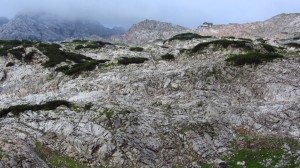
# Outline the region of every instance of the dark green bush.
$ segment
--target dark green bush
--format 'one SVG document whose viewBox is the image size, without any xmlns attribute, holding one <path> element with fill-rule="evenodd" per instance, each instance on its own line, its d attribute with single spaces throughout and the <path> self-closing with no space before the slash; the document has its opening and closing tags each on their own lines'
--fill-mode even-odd
<svg viewBox="0 0 300 168">
<path fill-rule="evenodd" d="M 67 65 L 63 66 L 62 66 L 55 69 L 55 71 L 60 72 L 66 73 L 66 72 L 70 70 L 70 67 Z"/>
<path fill-rule="evenodd" d="M 213 45 L 220 46 L 224 48 L 228 48 L 230 46 L 236 48 L 242 48 L 248 50 L 249 50 L 252 48 L 246 44 L 250 43 L 246 41 L 239 41 L 223 40 L 217 40 L 215 41 L 208 42 L 202 43 L 200 43 L 193 48 L 192 47 L 191 53 L 196 53 L 203 50 L 211 45 Z"/>
<path fill-rule="evenodd" d="M 163 60 L 174 60 L 175 58 L 173 54 L 167 53 L 169 54 L 162 55 L 161 58 Z"/>
<path fill-rule="evenodd" d="M 130 51 L 142 52 L 144 49 L 140 47 L 132 47 L 131 46 Z"/>
<path fill-rule="evenodd" d="M 143 63 L 148 60 L 147 58 L 139 57 L 122 57 L 118 60 L 118 64 L 124 65 L 135 64 L 139 64 Z"/>
<path fill-rule="evenodd" d="M 205 38 L 210 38 L 213 36 L 202 36 L 198 34 L 194 33 L 181 33 L 183 34 L 179 34 L 174 36 L 167 41 L 179 40 L 183 40 L 181 41 L 186 40 L 196 39 Z"/>
<path fill-rule="evenodd" d="M 75 49 L 76 50 L 82 49 L 84 48 L 95 49 L 104 47 L 106 45 L 112 45 L 111 43 L 99 41 L 93 41 L 95 42 L 90 42 L 85 45 L 86 46 L 80 45 L 76 46 Z"/>
<path fill-rule="evenodd" d="M 298 43 L 292 43 L 294 42 L 285 44 L 287 46 L 296 48 L 300 48 L 300 44 Z"/>
<path fill-rule="evenodd" d="M 81 63 L 76 64 L 71 67 L 70 69 L 65 71 L 64 73 L 67 75 L 77 75 L 84 71 L 90 71 L 94 70 L 99 63 L 97 61 L 91 60 L 93 61 L 88 61 Z"/>
<path fill-rule="evenodd" d="M 25 55 L 25 49 L 23 48 L 16 48 L 18 49 L 13 49 L 8 51 L 9 53 L 13 55 L 16 59 L 21 60 L 22 60 L 23 56 L 24 53 Z"/>
<path fill-rule="evenodd" d="M 16 64 L 12 62 L 8 62 L 6 65 L 6 67 L 10 67 L 15 65 Z"/>
<path fill-rule="evenodd" d="M 226 59 L 225 61 L 228 62 L 232 63 L 232 64 L 237 66 L 241 65 L 250 64 L 259 64 L 263 62 L 268 62 L 273 60 L 277 58 L 283 58 L 283 56 L 279 54 L 273 53 L 258 53 L 252 52 L 254 53 L 250 53 L 238 55 L 232 55 L 231 57 Z"/>
<path fill-rule="evenodd" d="M 75 47 L 75 50 L 79 50 L 86 47 L 82 46 L 84 45 L 79 45 Z"/>
<path fill-rule="evenodd" d="M 33 58 L 33 57 L 35 53 L 34 51 L 31 52 L 25 55 L 24 60 L 26 63 L 32 62 Z"/>
<path fill-rule="evenodd" d="M 262 44 L 263 47 L 266 51 L 271 52 L 275 52 L 276 51 L 275 47 L 271 46 L 273 45 L 266 44 Z"/>
<path fill-rule="evenodd" d="M 44 104 L 38 105 L 30 105 L 26 104 L 20 105 L 12 106 L 8 108 L 0 110 L 0 117 L 4 117 L 10 112 L 11 112 L 15 115 L 19 115 L 21 113 L 29 110 L 33 111 L 48 110 L 53 110 L 60 106 L 64 105 L 65 106 L 69 108 L 73 105 L 69 102 L 64 100 L 52 100 L 54 101 L 50 101 Z"/>
</svg>

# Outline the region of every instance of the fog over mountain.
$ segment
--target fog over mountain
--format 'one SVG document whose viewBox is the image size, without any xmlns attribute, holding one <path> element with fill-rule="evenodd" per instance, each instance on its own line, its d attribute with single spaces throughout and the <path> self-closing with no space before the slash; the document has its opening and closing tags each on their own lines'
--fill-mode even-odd
<svg viewBox="0 0 300 168">
<path fill-rule="evenodd" d="M 194 28 L 206 20 L 217 24 L 240 23 L 265 20 L 280 13 L 294 13 L 299 12 L 300 1 L 292 0 L 270 0 L 258 1 L 260 0 L 247 1 L 229 0 L 225 1 L 213 0 L 207 1 L 189 0 L 185 1 L 179 0 L 166 0 L 162 1 L 156 0 L 147 1 L 133 0 L 129 1 L 115 0 L 91 0 L 87 1 L 77 0 L 28 0 L 24 1 L 12 0 L 1 0 L 0 5 L 0 16 L 6 16 L 12 19 L 17 13 L 31 13 L 44 12 L 57 15 L 64 18 L 76 20 L 90 20 L 99 22 L 105 26 L 108 27 L 120 26 L 129 28 L 131 25 L 146 19 L 148 19 L 174 23 L 187 27 Z"/>
</svg>

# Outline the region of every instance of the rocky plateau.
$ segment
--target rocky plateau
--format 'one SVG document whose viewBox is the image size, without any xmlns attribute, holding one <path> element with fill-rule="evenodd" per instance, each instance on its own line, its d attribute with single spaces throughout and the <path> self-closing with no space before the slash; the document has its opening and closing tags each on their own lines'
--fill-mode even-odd
<svg viewBox="0 0 300 168">
<path fill-rule="evenodd" d="M 156 22 L 151 29 L 155 29 L 151 36 L 160 36 L 156 41 L 143 37 L 144 43 L 138 45 L 77 40 L 60 43 L 44 43 L 36 41 L 0 41 L 0 167 L 4 168 L 79 167 L 224 167 L 300 167 L 300 38 L 262 39 L 258 38 L 254 40 L 230 37 L 208 36 L 199 36 L 182 27 L 173 28 L 168 23 L 170 34 L 160 33 Z M 130 30 L 132 37 L 150 33 Z M 233 59 L 236 56 L 243 59 Z M 263 24 L 268 26 L 268 21 Z"/>
</svg>

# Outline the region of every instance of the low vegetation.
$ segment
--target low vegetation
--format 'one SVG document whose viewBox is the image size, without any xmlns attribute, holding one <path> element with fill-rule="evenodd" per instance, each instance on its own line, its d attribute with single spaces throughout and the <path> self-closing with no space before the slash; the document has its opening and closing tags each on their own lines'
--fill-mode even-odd
<svg viewBox="0 0 300 168">
<path fill-rule="evenodd" d="M 163 60 L 167 60 L 168 61 L 176 59 L 175 58 L 173 54 L 167 53 L 169 54 L 162 55 L 161 58 Z"/>
<path fill-rule="evenodd" d="M 213 36 L 202 36 L 198 34 L 194 33 L 181 33 L 183 34 L 179 34 L 174 36 L 167 41 L 181 40 L 179 41 L 188 40 L 197 39 L 206 38 L 210 38 Z"/>
<path fill-rule="evenodd" d="M 283 58 L 283 56 L 279 54 L 275 53 L 265 53 L 251 52 L 251 53 L 235 55 L 233 55 L 225 60 L 226 61 L 232 64 L 237 66 L 241 65 L 250 64 L 259 64 L 264 62 L 268 62 L 278 58 Z"/>
<path fill-rule="evenodd" d="M 40 157 L 43 160 L 51 167 L 56 167 L 73 168 L 88 168 L 89 166 L 79 162 L 72 158 L 57 151 L 55 151 L 44 145 L 40 142 L 36 142 L 35 146 L 35 150 L 36 152 Z"/>
<path fill-rule="evenodd" d="M 26 104 L 20 105 L 12 106 L 8 108 L 0 110 L 0 118 L 3 117 L 4 117 L 10 112 L 11 112 L 15 115 L 19 115 L 19 114 L 29 110 L 33 111 L 48 110 L 54 110 L 58 107 L 63 105 L 64 106 L 68 107 L 68 108 L 72 107 L 72 104 L 70 102 L 63 100 L 55 100 L 47 102 L 45 104 L 33 105 Z"/>
<path fill-rule="evenodd" d="M 83 43 L 85 44 L 77 45 L 75 48 L 75 50 L 84 49 L 86 48 L 91 49 L 96 49 L 104 47 L 106 45 L 112 45 L 111 43 L 99 41 L 88 42 L 86 41 L 80 41 L 78 42 Z"/>
<path fill-rule="evenodd" d="M 97 65 L 101 63 L 104 63 L 109 60 L 95 60 L 89 57 L 87 57 L 83 55 L 75 53 L 67 52 L 60 50 L 60 45 L 56 44 L 41 44 L 37 47 L 42 51 L 43 51 L 45 55 L 50 59 L 42 65 L 45 67 L 54 67 L 63 62 L 72 61 L 73 63 L 74 64 L 62 66 L 55 69 L 55 71 L 63 72 L 67 75 L 77 75 L 83 72 L 84 71 L 91 71 L 95 69 Z"/>
<path fill-rule="evenodd" d="M 124 65 L 135 64 L 139 64 L 143 63 L 148 60 L 147 58 L 139 57 L 122 57 L 118 59 L 118 64 Z"/>
<path fill-rule="evenodd" d="M 207 48 L 211 45 L 214 45 L 219 47 L 228 48 L 229 46 L 231 47 L 238 48 L 242 48 L 248 50 L 252 49 L 251 48 L 248 44 L 250 42 L 244 41 L 238 41 L 226 40 L 222 39 L 222 40 L 211 41 L 211 42 L 200 43 L 193 48 L 192 48 L 190 52 L 192 53 L 196 53 L 202 51 Z"/>
<path fill-rule="evenodd" d="M 17 59 L 21 60 L 22 58 L 22 54 L 26 53 L 25 52 L 24 48 L 35 45 L 36 43 L 36 42 L 24 40 L 0 40 L 0 56 L 5 56 L 9 53 L 10 53 L 16 57 Z M 17 47 L 20 47 L 16 49 L 13 49 Z"/>
<path fill-rule="evenodd" d="M 300 48 L 300 44 L 298 43 L 294 43 L 293 42 L 285 44 L 285 45 L 289 47 Z"/>
<path fill-rule="evenodd" d="M 274 46 L 267 44 L 261 44 L 266 51 L 269 52 L 276 52 L 276 48 Z"/>
<path fill-rule="evenodd" d="M 229 167 L 234 168 L 250 167 L 252 168 L 275 167 L 300 167 L 300 162 L 296 161 L 298 157 L 296 153 L 300 150 L 300 143 L 296 140 L 286 137 L 281 137 L 270 135 L 262 135 L 244 134 L 240 134 L 234 144 L 234 149 L 233 154 L 225 157 L 224 159 Z M 244 165 L 239 165 L 236 163 L 243 163 Z M 291 150 L 285 149 L 284 145 Z"/>
<path fill-rule="evenodd" d="M 141 47 L 132 47 L 129 49 L 130 51 L 141 52 L 145 50 Z"/>
</svg>

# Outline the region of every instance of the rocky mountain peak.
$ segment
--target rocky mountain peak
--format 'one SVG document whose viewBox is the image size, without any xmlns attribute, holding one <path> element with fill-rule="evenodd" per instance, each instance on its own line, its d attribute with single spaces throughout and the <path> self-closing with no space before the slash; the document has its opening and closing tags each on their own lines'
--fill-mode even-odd
<svg viewBox="0 0 300 168">
<path fill-rule="evenodd" d="M 63 19 L 53 16 L 45 14 L 19 14 L 9 22 L 0 28 L 0 39 L 10 40 L 13 39 L 22 39 L 44 41 L 62 41 L 70 39 L 88 39 L 91 37 L 98 39 L 106 38 L 112 35 L 119 34 L 123 34 L 125 30 L 117 29 L 111 29 L 104 26 L 98 23 L 89 21 L 71 20 Z"/>
<path fill-rule="evenodd" d="M 136 44 L 148 42 L 148 41 L 158 39 L 166 39 L 172 37 L 172 36 L 180 33 L 189 31 L 189 29 L 182 26 L 177 25 L 170 23 L 162 22 L 154 20 L 149 20 L 147 19 L 132 26 L 126 34 L 125 37 L 125 41 L 129 43 L 133 43 Z"/>
</svg>

